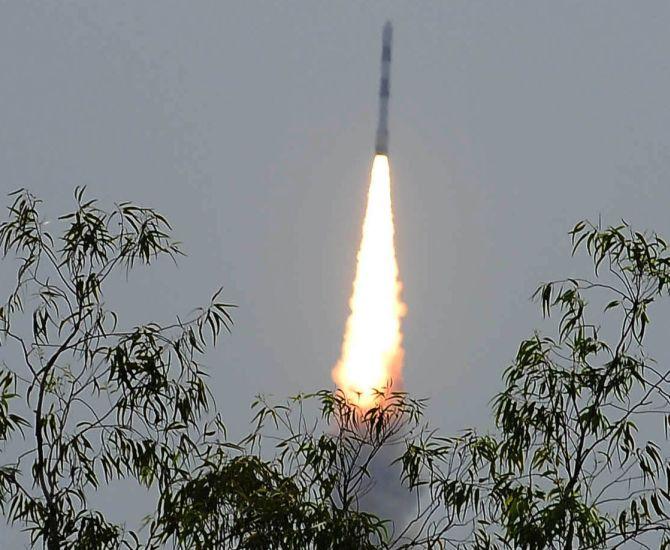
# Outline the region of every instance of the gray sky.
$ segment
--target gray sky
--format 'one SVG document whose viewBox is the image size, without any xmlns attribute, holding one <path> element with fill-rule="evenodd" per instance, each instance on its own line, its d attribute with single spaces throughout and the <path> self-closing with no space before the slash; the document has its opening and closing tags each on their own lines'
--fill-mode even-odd
<svg viewBox="0 0 670 550">
<path fill-rule="evenodd" d="M 409 311 L 404 324 L 407 387 L 414 395 L 431 397 L 430 421 L 448 430 L 488 423 L 488 403 L 519 343 L 538 323 L 536 307 L 527 300 L 539 281 L 572 273 L 567 232 L 582 216 L 614 222 L 622 216 L 636 225 L 670 235 L 667 207 L 670 194 L 670 3 L 663 1 L 441 1 L 437 2 L 215 1 L 4 2 L 0 6 L 0 192 L 26 186 L 41 196 L 54 216 L 71 206 L 74 185 L 88 185 L 90 194 L 110 201 L 131 200 L 155 207 L 168 216 L 189 255 L 180 264 L 134 274 L 117 292 L 117 305 L 133 321 L 170 318 L 204 302 L 222 284 L 225 298 L 237 304 L 235 330 L 209 358 L 214 392 L 233 435 L 245 429 L 252 395 L 267 391 L 279 396 L 331 386 L 330 371 L 338 357 L 353 277 L 374 138 L 381 27 L 387 17 L 394 23 L 390 141 L 399 262 Z"/>
</svg>

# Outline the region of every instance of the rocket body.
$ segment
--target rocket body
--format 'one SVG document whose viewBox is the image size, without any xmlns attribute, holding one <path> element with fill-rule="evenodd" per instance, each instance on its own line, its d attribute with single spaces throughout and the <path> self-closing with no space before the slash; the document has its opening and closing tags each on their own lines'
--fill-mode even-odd
<svg viewBox="0 0 670 550">
<path fill-rule="evenodd" d="M 378 123 L 375 144 L 375 154 L 388 155 L 388 140 L 389 136 L 388 127 L 388 114 L 390 91 L 390 73 L 391 57 L 392 35 L 392 25 L 388 20 L 383 27 L 382 38 L 381 73 L 380 78 Z"/>
</svg>

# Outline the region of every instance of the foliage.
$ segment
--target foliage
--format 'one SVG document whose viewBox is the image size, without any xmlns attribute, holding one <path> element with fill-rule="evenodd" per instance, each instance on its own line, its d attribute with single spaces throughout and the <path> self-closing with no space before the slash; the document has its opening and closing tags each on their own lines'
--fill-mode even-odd
<svg viewBox="0 0 670 550">
<path fill-rule="evenodd" d="M 365 497 L 375 488 L 375 468 L 389 466 L 384 450 L 412 442 L 423 431 L 420 422 L 424 404 L 398 392 L 379 393 L 377 405 L 366 411 L 349 402 L 342 393 L 323 392 L 298 396 L 281 405 L 271 404 L 262 398 L 255 402 L 254 430 L 239 446 L 240 454 L 231 459 L 227 452 L 216 453 L 203 462 L 200 472 L 187 482 L 178 484 L 164 499 L 160 515 L 163 541 L 175 537 L 183 547 L 199 549 L 213 548 L 304 549 L 358 548 L 363 549 L 421 547 L 416 530 L 411 529 L 419 520 L 420 512 L 401 530 L 396 532 L 390 522 L 379 519 L 372 510 L 366 510 Z M 267 440 L 271 446 L 268 461 L 260 460 Z M 307 411 L 315 407 L 320 410 L 320 421 L 310 421 L 315 415 Z"/>
<path fill-rule="evenodd" d="M 207 308 L 197 310 L 189 319 L 167 324 L 152 322 L 132 327 L 124 326 L 119 315 L 106 306 L 104 289 L 115 271 L 128 273 L 139 264 L 150 265 L 162 257 L 174 259 L 181 251 L 170 235 L 170 227 L 165 218 L 153 210 L 121 202 L 110 214 L 85 197 L 84 189 L 76 189 L 76 210 L 59 218 L 60 234 L 51 233 L 39 215 L 40 201 L 24 189 L 13 193 L 8 218 L 0 224 L 0 246 L 5 257 L 18 259 L 16 282 L 0 311 L 0 334 L 5 362 L 0 370 L 0 441 L 5 441 L 21 432 L 25 442 L 23 451 L 11 462 L 0 466 L 0 506 L 11 522 L 26 527 L 34 544 L 41 543 L 50 550 L 65 548 L 113 548 L 138 545 L 138 535 L 106 520 L 103 514 L 89 507 L 90 496 L 102 485 L 125 477 L 161 490 L 189 469 L 195 450 L 216 431 L 205 421 L 211 401 L 199 360 L 206 349 L 231 323 L 227 304 L 221 303 L 216 294 Z M 220 429 L 217 417 L 208 420 Z"/>
<path fill-rule="evenodd" d="M 504 372 L 505 389 L 492 400 L 497 429 L 493 435 L 479 435 L 472 430 L 443 444 L 420 449 L 410 448 L 404 453 L 410 484 L 427 483 L 433 495 L 442 502 L 447 511 L 472 529 L 452 531 L 444 538 L 457 546 L 462 539 L 468 547 L 537 549 L 550 548 L 615 548 L 626 545 L 670 548 L 670 471 L 666 444 L 643 437 L 661 435 L 670 426 L 669 389 L 670 372 L 649 358 L 644 347 L 652 303 L 669 292 L 670 254 L 662 237 L 635 232 L 626 224 L 605 229 L 581 221 L 571 232 L 575 253 L 584 249 L 593 262 L 595 280 L 570 279 L 542 284 L 535 293 L 545 315 L 560 314 L 555 338 L 535 334 L 521 343 L 514 363 Z M 609 343 L 602 335 L 612 336 Z"/>
</svg>

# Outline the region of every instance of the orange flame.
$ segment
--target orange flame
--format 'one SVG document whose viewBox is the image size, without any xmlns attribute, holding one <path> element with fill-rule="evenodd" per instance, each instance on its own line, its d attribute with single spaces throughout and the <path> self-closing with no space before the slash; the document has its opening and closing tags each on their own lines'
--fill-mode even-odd
<svg viewBox="0 0 670 550">
<path fill-rule="evenodd" d="M 351 311 L 346 326 L 343 342 L 341 356 L 332 373 L 333 379 L 349 400 L 366 410 L 374 405 L 380 392 L 384 392 L 400 383 L 404 352 L 402 345 L 401 320 L 407 309 L 400 296 L 402 287 L 395 253 L 393 216 L 390 189 L 390 171 L 387 155 L 376 155 L 374 159 L 361 243 L 357 258 L 357 268 L 350 305 Z"/>
</svg>

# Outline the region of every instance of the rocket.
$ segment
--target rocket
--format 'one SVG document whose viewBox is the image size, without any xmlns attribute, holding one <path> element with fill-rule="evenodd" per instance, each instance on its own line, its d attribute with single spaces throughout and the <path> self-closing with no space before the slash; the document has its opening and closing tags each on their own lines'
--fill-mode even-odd
<svg viewBox="0 0 670 550">
<path fill-rule="evenodd" d="M 388 155 L 388 111 L 390 91 L 390 76 L 392 33 L 393 32 L 391 22 L 387 21 L 383 27 L 382 38 L 381 73 L 380 77 L 379 100 L 379 108 L 378 123 L 375 144 L 375 153 L 381 155 Z"/>
</svg>

